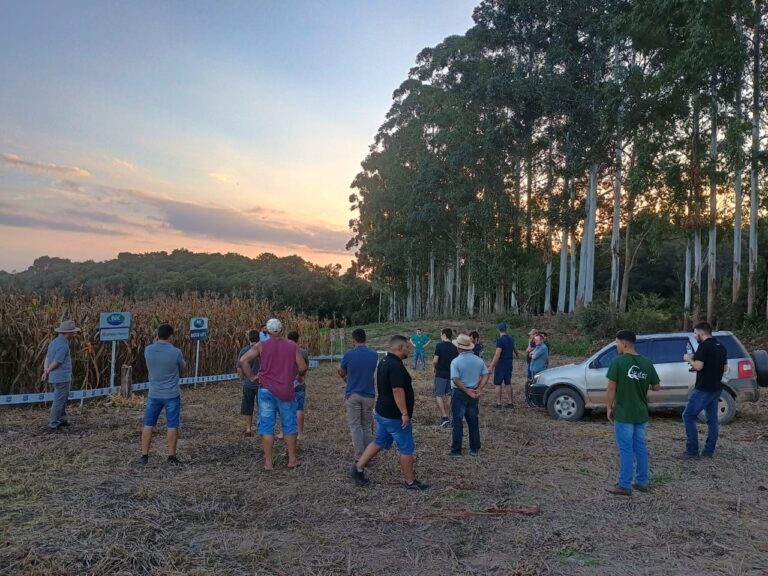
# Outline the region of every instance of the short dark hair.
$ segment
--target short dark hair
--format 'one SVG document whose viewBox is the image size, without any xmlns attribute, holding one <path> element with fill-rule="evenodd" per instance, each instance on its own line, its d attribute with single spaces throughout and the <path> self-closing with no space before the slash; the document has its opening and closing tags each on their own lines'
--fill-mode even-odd
<svg viewBox="0 0 768 576">
<path fill-rule="evenodd" d="M 298 332 L 294 330 L 288 333 L 287 336 L 288 339 L 294 342 L 298 342 L 299 338 L 300 337 Z"/>
<path fill-rule="evenodd" d="M 260 339 L 260 332 L 257 330 L 253 329 L 248 332 L 248 339 L 250 343 L 258 342 Z"/>
<path fill-rule="evenodd" d="M 694 330 L 698 330 L 703 332 L 708 335 L 712 335 L 712 327 L 708 322 L 704 321 L 705 322 L 701 322 L 697 323 L 694 327 Z"/>
<path fill-rule="evenodd" d="M 617 332 L 615 336 L 615 339 L 634 344 L 637 339 L 636 335 L 633 331 L 624 329 Z"/>
<path fill-rule="evenodd" d="M 479 339 L 480 336 L 478 332 L 476 331 L 472 331 L 468 334 L 472 338 Z"/>
<path fill-rule="evenodd" d="M 395 346 L 403 343 L 407 344 L 408 340 L 405 336 L 401 335 L 395 335 L 390 338 L 389 343 L 389 347 L 391 348 L 395 347 Z"/>
<path fill-rule="evenodd" d="M 174 329 L 171 325 L 166 323 L 167 324 L 161 324 L 157 329 L 157 335 L 159 339 L 166 340 L 171 337 L 174 333 Z"/>
<path fill-rule="evenodd" d="M 366 342 L 367 336 L 365 330 L 361 328 L 356 328 L 358 329 L 353 330 L 351 334 L 353 340 L 357 342 L 362 343 Z"/>
<path fill-rule="evenodd" d="M 453 332 L 451 328 L 444 328 L 441 333 L 442 334 L 446 336 L 446 338 L 451 339 L 452 339 L 453 335 Z"/>
</svg>

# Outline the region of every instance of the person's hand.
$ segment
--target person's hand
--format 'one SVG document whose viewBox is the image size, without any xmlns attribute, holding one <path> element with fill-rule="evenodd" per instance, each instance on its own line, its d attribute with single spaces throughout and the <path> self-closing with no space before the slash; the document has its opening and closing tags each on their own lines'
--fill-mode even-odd
<svg viewBox="0 0 768 576">
<path fill-rule="evenodd" d="M 407 414 L 403 414 L 401 418 L 402 423 L 402 427 L 403 429 L 407 428 L 410 423 L 410 416 Z"/>
<path fill-rule="evenodd" d="M 607 419 L 610 421 L 608 422 L 614 423 L 613 414 L 613 409 L 612 407 L 608 407 L 607 410 Z"/>
<path fill-rule="evenodd" d="M 690 363 L 693 357 L 693 355 L 691 354 L 686 354 L 683 356 L 683 360 Z"/>
<path fill-rule="evenodd" d="M 49 372 L 47 370 L 45 371 L 44 371 L 41 377 L 41 381 L 46 383 Z"/>
</svg>

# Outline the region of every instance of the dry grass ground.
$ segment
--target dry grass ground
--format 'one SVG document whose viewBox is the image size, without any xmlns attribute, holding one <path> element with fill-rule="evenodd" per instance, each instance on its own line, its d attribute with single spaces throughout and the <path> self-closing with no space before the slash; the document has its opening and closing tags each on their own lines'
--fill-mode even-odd
<svg viewBox="0 0 768 576">
<path fill-rule="evenodd" d="M 258 438 L 240 439 L 239 385 L 227 383 L 183 391 L 183 434 L 178 452 L 185 465 L 174 469 L 163 464 L 163 437 L 156 437 L 149 467 L 136 467 L 143 398 L 133 402 L 114 400 L 69 405 L 73 424 L 67 434 L 44 435 L 45 412 L 41 407 L 0 411 L 0 574 L 200 574 L 328 575 L 333 574 L 560 574 L 593 575 L 688 574 L 765 575 L 768 571 L 768 402 L 741 406 L 736 422 L 724 428 L 717 457 L 713 461 L 679 462 L 673 457 L 683 449 L 684 432 L 678 415 L 654 416 L 649 433 L 653 486 L 652 493 L 615 498 L 603 490 L 614 481 L 618 462 L 611 429 L 600 413 L 574 424 L 552 421 L 545 413 L 522 406 L 513 411 L 493 409 L 490 392 L 483 398 L 481 410 L 482 457 L 452 460 L 448 454 L 450 430 L 437 428 L 429 380 L 422 372 L 416 376 L 418 476 L 433 487 L 425 494 L 404 491 L 394 454 L 383 454 L 371 472 L 372 485 L 356 488 L 345 475 L 352 453 L 342 408 L 341 384 L 328 364 L 310 373 L 307 409 L 307 438 L 301 446 L 302 468 L 285 470 L 285 452 L 279 446 L 275 472 L 264 472 Z M 539 515 L 457 516 L 455 512 L 540 504 Z"/>
</svg>

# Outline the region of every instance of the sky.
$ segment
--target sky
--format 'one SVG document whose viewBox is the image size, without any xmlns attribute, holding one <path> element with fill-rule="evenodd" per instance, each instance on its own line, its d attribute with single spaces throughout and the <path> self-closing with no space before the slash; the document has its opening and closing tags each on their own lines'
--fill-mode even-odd
<svg viewBox="0 0 768 576">
<path fill-rule="evenodd" d="M 298 254 L 317 264 L 349 264 L 354 255 L 344 249 L 350 237 L 350 185 L 391 104 L 392 93 L 406 77 L 420 50 L 471 28 L 474 0 L 206 0 L 184 1 L 48 0 L 0 1 L 0 271 L 23 271 L 41 254 L 81 261 L 113 259 L 118 253 L 186 249 L 205 252 L 235 252 L 253 257 L 265 251 L 280 255 Z"/>
</svg>

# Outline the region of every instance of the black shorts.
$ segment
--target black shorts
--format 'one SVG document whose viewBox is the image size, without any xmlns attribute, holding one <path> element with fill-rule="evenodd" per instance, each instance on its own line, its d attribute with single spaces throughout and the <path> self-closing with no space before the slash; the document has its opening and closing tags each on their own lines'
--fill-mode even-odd
<svg viewBox="0 0 768 576">
<path fill-rule="evenodd" d="M 243 392 L 241 404 L 241 415 L 246 416 L 253 416 L 255 409 L 258 404 L 258 385 L 251 383 L 243 383 Z"/>
<path fill-rule="evenodd" d="M 507 364 L 501 364 L 496 366 L 494 372 L 494 376 L 493 381 L 494 385 L 511 385 L 512 368 L 512 364 L 511 363 Z"/>
</svg>

